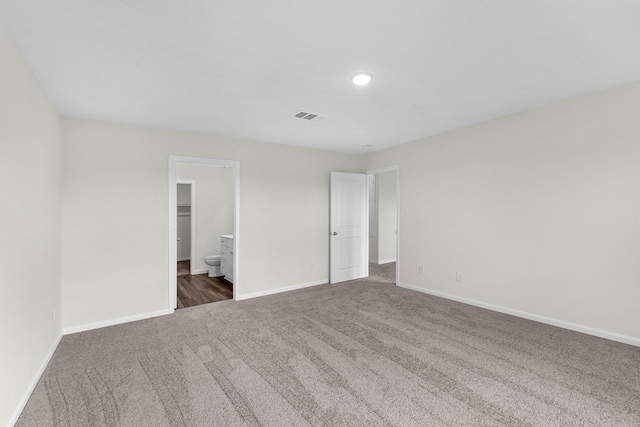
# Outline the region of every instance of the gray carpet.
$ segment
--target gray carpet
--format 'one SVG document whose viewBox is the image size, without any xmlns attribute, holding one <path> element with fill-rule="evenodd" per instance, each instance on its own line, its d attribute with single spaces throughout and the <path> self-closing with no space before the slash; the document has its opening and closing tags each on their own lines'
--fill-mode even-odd
<svg viewBox="0 0 640 427">
<path fill-rule="evenodd" d="M 310 425 L 363 426 L 389 425 L 410 426 L 525 425 L 548 426 L 640 426 L 640 348 L 617 343 L 477 308 L 395 287 L 389 283 L 391 265 L 372 268 L 372 278 L 336 285 L 328 285 L 240 302 L 227 301 L 180 310 L 172 315 L 65 336 L 19 420 L 17 426 L 241 426 L 299 426 Z"/>
</svg>

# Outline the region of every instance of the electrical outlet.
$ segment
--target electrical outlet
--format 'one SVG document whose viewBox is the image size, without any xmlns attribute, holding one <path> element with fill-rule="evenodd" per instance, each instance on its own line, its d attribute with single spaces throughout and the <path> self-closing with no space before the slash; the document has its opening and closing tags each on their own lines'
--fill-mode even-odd
<svg viewBox="0 0 640 427">
<path fill-rule="evenodd" d="M 418 268 L 418 273 L 420 274 L 424 274 L 424 269 L 422 265 L 419 265 Z"/>
<path fill-rule="evenodd" d="M 456 272 L 456 281 L 459 282 L 463 282 L 463 273 L 461 272 Z"/>
</svg>

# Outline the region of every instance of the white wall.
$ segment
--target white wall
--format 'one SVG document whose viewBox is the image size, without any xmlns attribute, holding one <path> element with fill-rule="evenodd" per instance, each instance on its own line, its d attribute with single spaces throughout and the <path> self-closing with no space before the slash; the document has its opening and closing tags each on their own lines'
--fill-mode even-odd
<svg viewBox="0 0 640 427">
<path fill-rule="evenodd" d="M 378 257 L 377 262 L 382 263 L 394 262 L 396 259 L 396 228 L 397 224 L 396 171 L 392 171 L 376 174 L 376 199 L 377 209 L 378 237 L 377 241 L 378 247 L 377 253 Z"/>
<path fill-rule="evenodd" d="M 233 169 L 226 167 L 178 164 L 176 170 L 176 176 L 178 180 L 189 180 L 195 182 L 196 196 L 196 206 L 191 208 L 195 213 L 196 225 L 194 252 L 191 257 L 191 269 L 199 271 L 208 270 L 208 266 L 204 261 L 204 256 L 220 255 L 220 234 L 234 234 L 234 198 Z"/>
<path fill-rule="evenodd" d="M 64 312 L 63 327 L 71 327 L 166 309 L 168 305 L 168 155 L 196 156 L 240 161 L 240 218 L 241 238 L 239 295 L 328 279 L 329 187 L 329 171 L 362 171 L 365 158 L 358 156 L 181 132 L 166 131 L 72 119 L 63 119 L 63 231 L 62 272 Z M 126 217 L 120 214 L 124 205 L 129 213 Z"/>
<path fill-rule="evenodd" d="M 2 185 L 2 208 L 0 212 L 0 282 L 3 304 L 0 314 L 0 425 L 7 425 L 15 420 L 34 381 L 61 333 L 60 312 L 61 307 L 60 292 L 60 165 L 61 159 L 60 118 L 30 70 L 17 51 L 4 28 L 0 26 L 0 181 Z M 57 318 L 54 319 L 54 307 L 57 307 Z"/>
<path fill-rule="evenodd" d="M 401 261 L 400 282 L 416 287 L 526 312 L 640 339 L 640 167 L 640 83 L 634 83 L 370 154 L 368 169 L 399 163 L 401 170 L 400 257 Z M 456 282 L 456 271 L 464 272 L 464 283 Z M 424 265 L 425 275 L 418 274 L 418 265 Z"/>
<path fill-rule="evenodd" d="M 375 173 L 368 176 L 369 206 L 369 262 L 378 263 L 378 241 L 377 200 L 376 177 Z"/>
<path fill-rule="evenodd" d="M 177 205 L 191 205 L 191 188 L 190 184 L 177 184 Z"/>
</svg>

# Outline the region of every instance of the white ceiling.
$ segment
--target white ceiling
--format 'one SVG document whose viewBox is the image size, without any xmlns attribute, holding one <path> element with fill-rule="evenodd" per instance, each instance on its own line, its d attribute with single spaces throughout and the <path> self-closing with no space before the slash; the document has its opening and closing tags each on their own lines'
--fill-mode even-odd
<svg viewBox="0 0 640 427">
<path fill-rule="evenodd" d="M 369 144 L 376 150 L 579 95 L 640 79 L 640 0 L 629 0 L 268 0 L 0 0 L 0 18 L 60 112 L 67 116 L 239 137 L 254 140 L 356 153 L 367 152 L 361 146 Z M 376 75 L 368 87 L 355 87 L 348 76 L 363 69 Z M 327 117 L 321 121 L 307 121 L 291 117 L 301 110 Z"/>
</svg>

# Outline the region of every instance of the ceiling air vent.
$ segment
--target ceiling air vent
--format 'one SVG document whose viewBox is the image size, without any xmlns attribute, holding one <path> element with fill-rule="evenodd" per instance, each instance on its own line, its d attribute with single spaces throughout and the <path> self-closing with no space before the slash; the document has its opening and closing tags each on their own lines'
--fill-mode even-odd
<svg viewBox="0 0 640 427">
<path fill-rule="evenodd" d="M 292 117 L 311 121 L 318 121 L 324 119 L 325 117 L 317 114 L 304 112 L 300 112 L 296 114 Z"/>
</svg>

